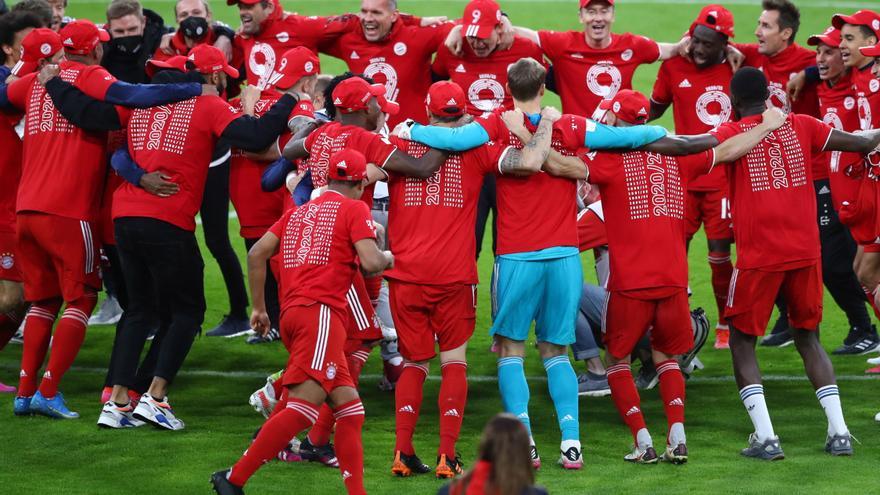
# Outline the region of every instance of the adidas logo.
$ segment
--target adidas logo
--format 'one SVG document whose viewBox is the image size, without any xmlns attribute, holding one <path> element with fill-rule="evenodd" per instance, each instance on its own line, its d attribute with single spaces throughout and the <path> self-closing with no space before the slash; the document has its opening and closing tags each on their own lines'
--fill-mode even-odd
<svg viewBox="0 0 880 495">
<path fill-rule="evenodd" d="M 52 375 L 50 371 L 46 371 L 43 376 L 44 379 L 48 379 L 50 380 L 52 379 Z"/>
<path fill-rule="evenodd" d="M 684 407 L 684 403 L 681 398 L 676 398 L 674 399 L 667 404 L 670 406 L 677 406 Z"/>
<path fill-rule="evenodd" d="M 456 102 L 454 98 L 451 98 L 451 99 L 447 101 L 447 105 L 452 106 L 457 106 L 458 103 Z"/>
<path fill-rule="evenodd" d="M 25 370 L 21 370 L 20 373 L 20 378 L 24 378 L 28 376 L 28 375 Z"/>
<path fill-rule="evenodd" d="M 455 409 L 451 409 L 444 412 L 444 416 L 455 417 L 460 417 L 460 413 Z"/>
<path fill-rule="evenodd" d="M 410 405 L 405 405 L 398 410 L 398 412 L 405 413 L 410 413 L 414 414 L 414 410 L 412 406 Z"/>
<path fill-rule="evenodd" d="M 626 413 L 626 415 L 627 417 L 634 414 L 638 414 L 641 412 L 639 407 L 635 406 L 632 406 Z"/>
<path fill-rule="evenodd" d="M 348 470 L 344 470 L 342 474 L 343 481 L 351 477 L 352 476 L 350 472 Z"/>
<path fill-rule="evenodd" d="M 351 56 L 350 54 L 350 59 L 355 60 L 359 59 L 360 58 L 356 51 L 352 51 Z"/>
<path fill-rule="evenodd" d="M 342 104 L 342 100 L 340 98 L 336 98 L 334 101 L 334 105 L 340 105 Z"/>
<path fill-rule="evenodd" d="M 573 421 L 575 420 L 572 416 L 567 414 L 559 421 L 562 422 Z"/>
<path fill-rule="evenodd" d="M 567 460 L 574 462 L 578 461 L 580 457 L 580 453 L 576 447 L 571 447 L 562 454 Z"/>
<path fill-rule="evenodd" d="M 527 412 L 522 412 L 524 413 L 520 413 L 517 417 L 521 419 L 529 419 L 529 416 Z"/>
<path fill-rule="evenodd" d="M 747 410 L 750 412 L 757 406 L 753 404 L 749 406 L 748 405 Z"/>
<path fill-rule="evenodd" d="M 830 194 L 831 191 L 830 190 L 828 187 L 823 185 L 818 194 Z"/>
<path fill-rule="evenodd" d="M 455 72 L 460 73 L 465 73 L 466 71 L 466 70 L 463 65 L 464 64 L 460 64 L 456 67 Z"/>
<path fill-rule="evenodd" d="M 679 88 L 691 88 L 692 86 L 688 79 L 684 79 L 679 85 Z"/>
</svg>

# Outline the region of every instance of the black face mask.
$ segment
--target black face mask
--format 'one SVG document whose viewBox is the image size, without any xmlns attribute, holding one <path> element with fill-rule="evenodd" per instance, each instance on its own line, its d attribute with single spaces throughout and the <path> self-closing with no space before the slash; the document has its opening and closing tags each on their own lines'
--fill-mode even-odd
<svg viewBox="0 0 880 495">
<path fill-rule="evenodd" d="M 201 41 L 207 36 L 209 28 L 207 20 L 201 17 L 188 17 L 180 23 L 179 27 L 186 38 L 196 41 Z"/>
<path fill-rule="evenodd" d="M 111 50 L 123 56 L 129 56 L 134 57 L 139 56 L 143 47 L 144 37 L 142 36 L 130 36 L 114 38 L 109 41 L 109 43 Z"/>
</svg>

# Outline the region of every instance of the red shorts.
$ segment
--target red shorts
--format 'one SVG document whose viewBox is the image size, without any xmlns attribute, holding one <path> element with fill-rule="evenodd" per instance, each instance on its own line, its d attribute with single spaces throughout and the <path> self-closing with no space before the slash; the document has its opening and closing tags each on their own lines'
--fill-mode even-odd
<svg viewBox="0 0 880 495">
<path fill-rule="evenodd" d="M 344 348 L 346 341 L 346 333 L 344 324 L 346 317 L 343 313 L 323 304 L 316 303 L 308 306 L 293 306 L 282 314 L 280 323 L 282 340 L 290 355 L 282 380 L 284 386 L 296 385 L 310 379 L 318 382 L 328 395 L 335 388 L 345 386 L 356 387 L 349 373 Z"/>
<path fill-rule="evenodd" d="M 402 356 L 410 361 L 416 362 L 429 360 L 435 356 L 435 341 L 441 352 L 455 349 L 466 343 L 472 335 L 475 327 L 476 310 L 476 286 L 467 284 L 437 285 L 425 285 L 389 280 L 389 300 L 398 336 L 398 349 Z"/>
<path fill-rule="evenodd" d="M 606 298 L 606 306 L 603 325 L 604 337 L 607 352 L 617 359 L 622 359 L 629 356 L 646 332 L 650 329 L 651 348 L 669 355 L 679 355 L 687 352 L 694 346 L 687 290 L 683 288 L 669 288 L 658 290 L 651 289 L 642 291 L 609 291 Z"/>
<path fill-rule="evenodd" d="M 348 320 L 346 326 L 348 333 L 348 337 L 355 340 L 368 341 L 379 340 L 383 337 L 379 323 L 370 297 L 368 293 L 363 275 L 358 270 L 355 274 L 352 285 L 348 292 L 346 297 L 348 302 Z"/>
<path fill-rule="evenodd" d="M 821 320 L 823 301 L 823 286 L 820 262 L 816 261 L 803 266 L 781 271 L 768 271 L 759 269 L 743 270 L 735 269 L 732 275 L 725 312 L 725 316 L 733 327 L 746 334 L 756 336 L 764 335 L 777 295 L 781 292 L 787 304 L 789 321 L 792 328 L 811 330 L 816 330 Z"/>
<path fill-rule="evenodd" d="M 703 224 L 707 239 L 713 240 L 734 239 L 728 199 L 725 189 L 714 191 L 687 191 L 685 222 L 686 239 L 691 239 Z"/>
<path fill-rule="evenodd" d="M 55 215 L 34 212 L 17 214 L 18 246 L 17 252 L 24 285 L 25 300 L 33 302 L 61 296 L 66 301 L 73 301 L 80 298 L 89 290 L 100 290 L 101 284 L 99 267 L 100 255 L 90 222 Z"/>
<path fill-rule="evenodd" d="M 17 240 L 17 236 L 15 232 L 0 232 L 0 280 L 16 282 L 22 282 L 22 277 L 19 270 L 19 266 L 16 262 Z"/>
<path fill-rule="evenodd" d="M 579 242 L 579 251 L 585 251 L 602 246 L 607 245 L 607 241 L 606 230 L 604 221 L 597 212 L 590 208 L 582 210 L 578 215 L 577 223 Z"/>
</svg>

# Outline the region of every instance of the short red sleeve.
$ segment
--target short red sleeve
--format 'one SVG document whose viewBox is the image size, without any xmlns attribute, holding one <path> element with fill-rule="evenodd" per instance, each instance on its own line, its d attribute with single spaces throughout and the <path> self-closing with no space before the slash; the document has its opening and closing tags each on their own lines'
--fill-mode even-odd
<svg viewBox="0 0 880 495">
<path fill-rule="evenodd" d="M 799 114 L 794 114 L 794 117 L 801 121 L 802 125 L 809 129 L 810 139 L 810 146 L 813 153 L 816 154 L 823 152 L 832 132 L 833 128 L 811 116 Z"/>
<path fill-rule="evenodd" d="M 506 126 L 500 116 L 495 113 L 488 113 L 490 114 L 485 114 L 476 119 L 475 122 L 479 123 L 484 129 L 488 135 L 490 141 L 500 141 L 508 132 Z"/>
<path fill-rule="evenodd" d="M 274 223 L 269 229 L 268 232 L 270 232 L 278 238 L 281 239 L 283 235 L 284 227 L 287 223 L 289 219 L 291 214 L 295 211 L 295 208 L 291 208 L 281 216 L 281 218 Z"/>
<path fill-rule="evenodd" d="M 362 150 L 368 163 L 372 163 L 383 168 L 388 159 L 398 148 L 391 143 L 387 138 L 374 133 L 364 133 L 370 137 Z"/>
<path fill-rule="evenodd" d="M 644 63 L 653 63 L 660 59 L 660 48 L 657 42 L 649 38 L 639 35 L 635 35 L 633 38 L 633 53 Z"/>
<path fill-rule="evenodd" d="M 694 180 L 700 176 L 709 173 L 715 165 L 715 153 L 713 148 L 702 152 L 677 158 L 678 163 L 683 175 L 687 176 L 689 181 Z"/>
<path fill-rule="evenodd" d="M 562 137 L 562 143 L 565 148 L 572 149 L 579 149 L 584 147 L 586 142 L 586 136 L 589 126 L 593 126 L 585 117 L 569 114 L 564 114 L 561 119 L 555 122 L 553 127 L 555 132 Z"/>
<path fill-rule="evenodd" d="M 432 72 L 441 78 L 449 78 L 449 73 L 447 69 L 448 58 L 450 57 L 449 51 L 446 47 L 441 45 L 437 51 L 437 55 L 431 67 Z"/>
<path fill-rule="evenodd" d="M 203 117 L 209 119 L 209 127 L 214 135 L 218 137 L 222 135 L 226 128 L 232 121 L 241 116 L 233 107 L 219 97 L 214 96 L 210 97 L 205 97 L 199 102 L 205 104 Z"/>
<path fill-rule="evenodd" d="M 347 224 L 352 244 L 364 239 L 376 239 L 376 232 L 369 207 L 362 201 L 346 201 L 348 220 Z"/>
<path fill-rule="evenodd" d="M 92 98 L 104 101 L 108 88 L 118 80 L 102 67 L 97 66 L 89 66 L 84 68 L 75 82 L 76 87 Z"/>
<path fill-rule="evenodd" d="M 609 182 L 615 177 L 621 174 L 623 169 L 622 156 L 620 153 L 610 152 L 593 152 L 585 156 L 589 174 L 589 182 L 595 184 L 601 184 Z"/>
<path fill-rule="evenodd" d="M 27 102 L 27 94 L 35 82 L 36 74 L 33 73 L 16 80 L 7 86 L 7 97 L 10 103 L 20 110 L 24 110 Z"/>
<path fill-rule="evenodd" d="M 741 52 L 742 52 L 745 58 L 744 63 L 745 66 L 754 66 L 760 56 L 758 49 L 758 44 L 745 44 L 731 43 L 729 44 Z"/>
<path fill-rule="evenodd" d="M 673 95 L 670 83 L 671 79 L 669 64 L 665 60 L 661 65 L 658 72 L 657 78 L 654 85 L 651 100 L 657 103 L 667 105 L 672 103 L 673 99 Z"/>
<path fill-rule="evenodd" d="M 562 55 L 568 43 L 570 37 L 568 33 L 542 30 L 538 32 L 540 45 L 544 53 L 551 61 L 555 58 Z"/>
<path fill-rule="evenodd" d="M 719 144 L 742 132 L 741 128 L 737 123 L 733 122 L 728 122 L 723 124 L 714 130 L 710 131 L 710 134 L 717 138 L 719 142 Z"/>
<path fill-rule="evenodd" d="M 490 142 L 473 150 L 473 156 L 479 166 L 479 170 L 484 174 L 492 173 L 500 169 L 500 162 L 506 152 L 510 147 L 504 144 L 490 141 Z"/>
</svg>

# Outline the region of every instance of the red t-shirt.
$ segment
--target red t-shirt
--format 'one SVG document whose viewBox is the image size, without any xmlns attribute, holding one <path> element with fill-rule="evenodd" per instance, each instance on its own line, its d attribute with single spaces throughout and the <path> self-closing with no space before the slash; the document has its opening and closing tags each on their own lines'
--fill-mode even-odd
<svg viewBox="0 0 880 495">
<path fill-rule="evenodd" d="M 816 155 L 822 153 L 833 129 L 812 117 L 798 114 L 789 114 L 787 123 L 769 135 L 746 155 L 727 167 L 731 205 L 735 214 L 734 235 L 737 246 L 737 268 L 745 269 L 785 270 L 800 264 L 815 262 L 820 256 L 820 246 L 817 222 L 817 207 L 810 164 Z M 753 128 L 762 120 L 760 114 L 722 125 L 713 134 L 722 142 L 735 135 Z"/>
<path fill-rule="evenodd" d="M 577 218 L 577 181 L 540 172 L 527 177 L 520 177 L 499 175 L 496 184 L 498 214 L 497 225 L 497 255 L 532 252 L 552 247 L 578 247 Z M 551 141 L 552 148 L 566 156 L 582 155 L 585 151 L 584 146 L 586 132 L 591 123 L 581 116 L 563 115 L 561 119 L 554 123 Z M 486 129 L 491 141 L 501 146 L 512 146 L 518 149 L 524 148 L 522 142 L 507 129 L 499 113 L 491 113 L 476 120 Z M 525 125 L 532 133 L 537 129 L 526 117 Z"/>
<path fill-rule="evenodd" d="M 37 81 L 35 72 L 13 82 L 7 88 L 9 101 L 16 107 L 25 111 L 25 123 L 22 170 L 17 199 L 17 211 L 35 211 L 94 222 L 97 215 L 104 184 L 107 164 L 106 159 L 107 134 L 86 132 L 72 124 L 58 112 L 45 88 Z M 72 84 L 91 97 L 102 101 L 108 89 L 117 80 L 103 68 L 64 60 L 60 63 L 61 79 Z"/>
<path fill-rule="evenodd" d="M 307 164 L 312 175 L 312 183 L 315 188 L 326 186 L 329 163 L 331 156 L 337 152 L 349 148 L 358 150 L 364 155 L 368 162 L 380 167 L 384 166 L 388 159 L 397 149 L 388 139 L 357 126 L 344 125 L 338 122 L 331 122 L 312 132 L 305 140 L 304 146 L 309 155 Z M 374 188 L 372 184 L 365 189 L 362 199 L 371 208 Z"/>
<path fill-rule="evenodd" d="M 288 210 L 269 230 L 281 240 L 278 256 L 280 275 L 280 298 L 282 313 L 293 306 L 320 303 L 345 312 L 347 305 L 346 295 L 351 286 L 355 272 L 358 268 L 355 243 L 364 239 L 375 239 L 376 235 L 369 208 L 361 201 L 352 200 L 334 191 L 328 190 L 319 197 L 298 208 Z"/>
<path fill-rule="evenodd" d="M 587 163 L 590 173 L 590 182 L 600 185 L 602 193 L 602 203 L 611 264 L 607 290 L 623 291 L 669 287 L 685 288 L 688 284 L 688 270 L 684 219 L 687 183 L 693 178 L 709 172 L 714 165 L 714 151 L 710 151 L 682 157 L 674 157 L 645 152 L 612 153 L 607 152 L 589 153 Z M 663 253 L 657 256 L 645 252 L 647 246 L 652 253 Z"/>
<path fill-rule="evenodd" d="M 467 42 L 463 42 L 462 57 L 455 56 L 445 45 L 440 47 L 431 70 L 442 78 L 448 78 L 462 87 L 468 98 L 468 114 L 479 115 L 501 108 L 509 111 L 513 107 L 512 98 L 506 89 L 508 66 L 524 57 L 531 57 L 545 65 L 541 48 L 525 38 L 516 37 L 510 49 L 494 51 L 489 57 L 481 58 L 476 56 Z"/>
<path fill-rule="evenodd" d="M 192 48 L 187 46 L 183 30 L 178 29 L 170 41 L 170 48 L 174 51 L 174 55 L 169 55 L 159 47 L 152 57 L 153 60 L 164 61 L 177 55 L 188 55 L 191 49 Z M 216 32 L 210 26 L 207 35 L 199 42 L 194 45 L 207 44 L 214 45 L 218 37 Z"/>
<path fill-rule="evenodd" d="M 128 148 L 133 159 L 147 172 L 165 171 L 180 188 L 178 193 L 169 197 L 159 197 L 127 182 L 117 189 L 113 198 L 113 218 L 132 217 L 147 217 L 164 221 L 188 231 L 195 231 L 195 217 L 201 206 L 209 165 L 217 141 L 228 125 L 239 116 L 229 104 L 218 96 L 200 96 L 172 104 L 143 109 L 121 110 L 122 120 L 128 127 Z"/>
<path fill-rule="evenodd" d="M 703 134 L 730 120 L 733 113 L 733 109 L 729 95 L 729 86 L 733 73 L 730 65 L 725 62 L 700 70 L 696 64 L 682 57 L 675 57 L 661 63 L 651 99 L 659 104 L 672 104 L 675 127 L 675 133 L 683 135 Z M 723 167 L 714 167 L 712 172 L 688 182 L 688 191 L 712 191 L 726 189 L 726 180 Z"/>
<path fill-rule="evenodd" d="M 857 110 L 861 130 L 871 130 L 880 128 L 880 81 L 872 75 L 872 63 L 867 66 L 853 71 L 852 79 L 853 87 L 856 96 Z"/>
<path fill-rule="evenodd" d="M 387 278 L 414 283 L 434 285 L 459 284 L 477 284 L 475 233 L 476 209 L 485 175 L 494 172 L 503 147 L 493 144 L 487 144 L 461 154 L 451 153 L 440 169 L 426 180 L 389 173 L 389 195 L 388 234 L 390 247 L 395 256 L 395 267 L 384 274 Z M 393 140 L 400 150 L 419 158 L 431 149 L 416 142 Z"/>
<path fill-rule="evenodd" d="M 16 232 L 16 197 L 21 176 L 22 148 L 22 142 L 15 130 L 15 125 L 21 118 L 20 114 L 15 116 L 3 114 L 0 118 L 0 145 L 4 149 L 0 156 L 0 200 L 0 232 L 11 233 Z"/>
<path fill-rule="evenodd" d="M 594 113 L 602 99 L 611 99 L 620 89 L 632 89 L 632 78 L 639 65 L 656 62 L 660 57 L 660 48 L 656 42 L 648 38 L 628 33 L 612 35 L 611 45 L 603 49 L 595 49 L 586 44 L 584 31 L 555 32 L 551 31 L 539 31 L 540 44 L 546 57 L 551 61 L 554 67 L 555 81 L 562 103 L 563 112 L 587 117 L 598 118 Z"/>
<path fill-rule="evenodd" d="M 830 87 L 827 82 L 821 82 L 817 88 L 821 113 L 823 122 L 832 128 L 849 132 L 860 130 L 860 122 L 858 113 L 856 109 L 857 104 L 852 92 L 852 81 L 851 72 L 847 72 L 838 83 Z M 826 164 L 825 175 L 830 181 L 832 198 L 835 210 L 839 210 L 841 203 L 845 201 L 854 201 L 862 180 L 863 164 L 863 157 L 857 153 L 847 153 L 836 151 L 822 153 L 821 155 Z M 860 173 L 852 174 L 854 164 Z"/>
<path fill-rule="evenodd" d="M 354 29 L 329 43 L 321 46 L 321 51 L 343 60 L 351 72 L 365 74 L 376 82 L 386 86 L 386 96 L 400 104 L 402 110 L 397 114 L 389 117 L 388 124 L 391 129 L 406 118 L 411 118 L 421 123 L 426 123 L 425 97 L 431 84 L 431 74 L 430 70 L 432 57 L 444 40 L 453 25 L 449 23 L 427 27 L 413 26 L 397 21 L 387 37 L 377 42 L 366 41 L 360 22 Z"/>
</svg>

